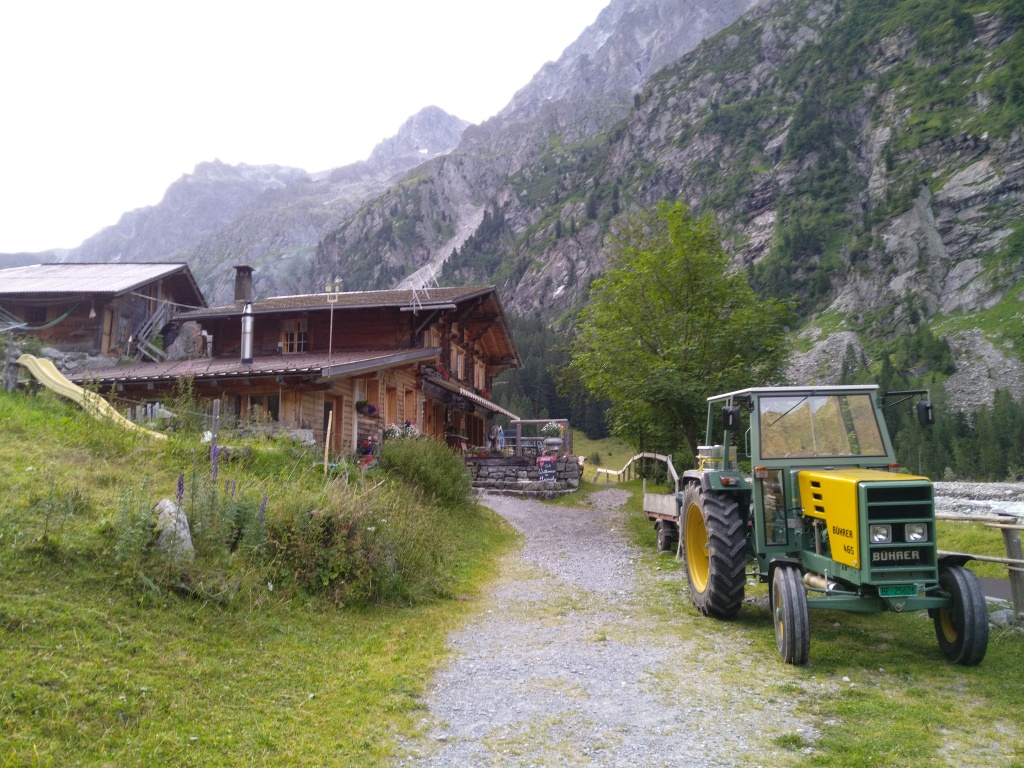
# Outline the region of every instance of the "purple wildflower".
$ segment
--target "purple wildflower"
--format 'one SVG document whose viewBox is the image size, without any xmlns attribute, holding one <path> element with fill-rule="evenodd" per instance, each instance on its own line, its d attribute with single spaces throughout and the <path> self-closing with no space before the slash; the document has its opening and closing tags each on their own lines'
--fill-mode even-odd
<svg viewBox="0 0 1024 768">
<path fill-rule="evenodd" d="M 176 501 L 179 506 L 181 505 L 183 499 L 185 487 L 185 481 L 184 474 L 185 473 L 181 472 L 178 477 L 177 486 Z"/>
</svg>

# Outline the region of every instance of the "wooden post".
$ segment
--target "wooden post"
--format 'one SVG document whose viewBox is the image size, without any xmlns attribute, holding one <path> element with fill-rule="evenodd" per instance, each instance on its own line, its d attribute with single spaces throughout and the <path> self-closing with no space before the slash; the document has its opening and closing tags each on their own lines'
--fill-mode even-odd
<svg viewBox="0 0 1024 768">
<path fill-rule="evenodd" d="M 218 398 L 213 401 L 212 408 L 211 443 L 210 453 L 212 467 L 216 461 L 217 455 L 217 449 L 219 433 L 219 421 L 220 399 Z"/>
<path fill-rule="evenodd" d="M 13 339 L 9 337 L 7 340 L 6 359 L 5 374 L 5 388 L 7 392 L 13 392 L 17 386 L 19 371 L 19 365 L 16 363 L 19 356 L 19 350 Z"/>
<path fill-rule="evenodd" d="M 1008 577 L 1010 582 L 1013 610 L 1016 616 L 1024 616 L 1024 569 L 1010 565 L 1008 569 Z M 1008 559 L 1024 560 L 1024 550 L 1019 530 L 1007 527 L 1001 529 Z"/>
<path fill-rule="evenodd" d="M 330 447 L 331 437 L 333 430 L 333 422 L 334 408 L 332 407 L 328 414 L 327 428 L 324 436 L 325 440 L 323 466 L 325 476 L 328 472 L 329 449 Z"/>
</svg>

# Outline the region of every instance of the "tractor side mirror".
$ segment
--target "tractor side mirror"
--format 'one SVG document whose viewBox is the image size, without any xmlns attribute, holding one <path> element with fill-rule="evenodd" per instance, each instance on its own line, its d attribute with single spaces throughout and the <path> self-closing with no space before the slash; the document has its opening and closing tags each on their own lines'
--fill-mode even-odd
<svg viewBox="0 0 1024 768">
<path fill-rule="evenodd" d="M 741 421 L 740 416 L 741 410 L 739 406 L 726 406 L 722 408 L 722 424 L 723 430 L 730 431 L 737 431 L 741 429 Z"/>
<path fill-rule="evenodd" d="M 933 425 L 935 420 L 933 407 L 930 401 L 926 400 L 922 400 L 917 403 L 918 420 L 922 426 L 928 426 Z"/>
</svg>

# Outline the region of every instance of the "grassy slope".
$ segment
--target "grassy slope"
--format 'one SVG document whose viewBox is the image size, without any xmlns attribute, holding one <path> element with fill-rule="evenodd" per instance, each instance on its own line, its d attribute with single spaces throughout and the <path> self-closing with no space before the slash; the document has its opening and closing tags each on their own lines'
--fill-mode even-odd
<svg viewBox="0 0 1024 768">
<path fill-rule="evenodd" d="M 416 732 L 422 715 L 419 696 L 445 655 L 445 637 L 472 609 L 472 600 L 442 600 L 411 607 L 384 607 L 361 611 L 342 610 L 289 589 L 251 588 L 225 607 L 144 589 L 121 573 L 111 558 L 118 531 L 118 499 L 122 489 L 142 485 L 152 499 L 174 495 L 183 446 L 155 444 L 93 420 L 44 392 L 34 399 L 0 394 L 0 616 L 0 766 L 46 765 L 381 765 L 389 761 L 399 737 Z M 472 595 L 489 576 L 494 555 L 515 540 L 507 527 L 481 511 L 475 524 L 455 531 L 462 557 L 452 594 Z M 280 482 L 252 470 L 224 467 L 241 487 L 271 488 L 269 516 L 280 499 Z M 310 482 L 309 473 L 298 471 L 296 485 Z M 296 461 L 307 467 L 310 458 L 301 454 Z"/>
</svg>

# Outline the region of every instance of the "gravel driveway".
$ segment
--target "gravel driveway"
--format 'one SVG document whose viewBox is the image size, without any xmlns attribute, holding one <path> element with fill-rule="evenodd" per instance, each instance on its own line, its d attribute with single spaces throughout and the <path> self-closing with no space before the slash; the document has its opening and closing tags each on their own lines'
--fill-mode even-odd
<svg viewBox="0 0 1024 768">
<path fill-rule="evenodd" d="M 500 576 L 491 585 L 478 618 L 452 637 L 453 662 L 438 674 L 427 702 L 426 737 L 401 749 L 399 764 L 422 766 L 718 766 L 784 765 L 794 757 L 773 747 L 771 738 L 787 732 L 813 737 L 784 702 L 775 697 L 768 718 L 757 702 L 774 683 L 788 680 L 775 659 L 754 658 L 742 641 L 715 636 L 714 661 L 708 661 L 707 643 L 666 631 L 671 616 L 648 609 L 644 594 L 656 578 L 634 566 L 640 552 L 628 544 L 619 509 L 629 493 L 613 489 L 593 493 L 587 509 L 559 507 L 500 496 L 484 496 L 481 501 L 513 524 L 525 536 L 524 548 L 503 561 Z"/>
</svg>

